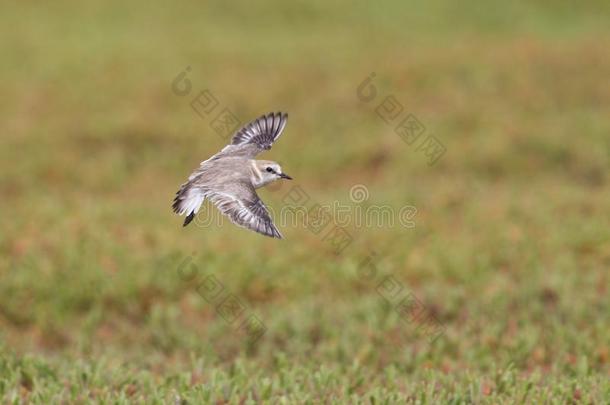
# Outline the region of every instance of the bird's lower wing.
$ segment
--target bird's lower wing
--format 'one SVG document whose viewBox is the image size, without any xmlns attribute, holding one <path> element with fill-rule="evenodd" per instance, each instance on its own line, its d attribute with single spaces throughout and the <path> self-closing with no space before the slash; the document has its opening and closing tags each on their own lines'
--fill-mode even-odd
<svg viewBox="0 0 610 405">
<path fill-rule="evenodd" d="M 282 239 L 282 235 L 274 224 L 265 205 L 253 189 L 248 189 L 248 195 L 243 198 L 239 198 L 231 193 L 218 191 L 210 191 L 205 195 L 215 206 L 235 224 L 246 228 L 270 237 Z"/>
</svg>

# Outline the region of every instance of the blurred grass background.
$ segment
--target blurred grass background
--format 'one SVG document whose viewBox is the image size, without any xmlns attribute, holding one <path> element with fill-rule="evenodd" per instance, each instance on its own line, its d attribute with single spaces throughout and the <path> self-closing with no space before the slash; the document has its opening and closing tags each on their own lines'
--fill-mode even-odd
<svg viewBox="0 0 610 405">
<path fill-rule="evenodd" d="M 516 400 L 606 402 L 610 396 L 609 345 L 610 192 L 608 188 L 610 155 L 610 3 L 603 1 L 462 2 L 436 1 L 423 3 L 395 1 L 381 3 L 304 1 L 255 4 L 246 1 L 153 5 L 147 2 L 72 2 L 3 4 L 0 8 L 0 143 L 0 393 L 6 401 L 252 401 L 416 401 L 497 402 Z M 284 241 L 268 239 L 233 226 L 183 229 L 170 207 L 174 193 L 192 169 L 226 143 L 188 106 L 192 97 L 179 97 L 170 90 L 173 79 L 189 65 L 193 92 L 208 89 L 244 122 L 269 111 L 284 110 L 291 114 L 284 136 L 264 158 L 278 160 L 315 201 L 348 203 L 351 186 L 364 183 L 370 192 L 369 204 L 418 207 L 415 228 L 352 229 L 354 243 L 337 256 L 321 238 L 302 227 L 283 228 Z M 371 250 L 378 253 L 377 268 L 399 279 L 445 326 L 445 334 L 431 345 L 415 329 L 404 325 L 376 291 L 376 285 L 357 278 L 357 265 Z M 250 344 L 177 274 L 178 264 L 194 252 L 198 269 L 217 278 L 266 324 L 268 331 L 256 344 Z M 380 96 L 393 94 L 448 150 L 438 163 L 430 167 L 425 156 L 406 144 L 374 112 L 377 101 L 367 105 L 356 98 L 356 87 L 373 71 Z M 259 193 L 277 213 L 290 183 Z"/>
</svg>

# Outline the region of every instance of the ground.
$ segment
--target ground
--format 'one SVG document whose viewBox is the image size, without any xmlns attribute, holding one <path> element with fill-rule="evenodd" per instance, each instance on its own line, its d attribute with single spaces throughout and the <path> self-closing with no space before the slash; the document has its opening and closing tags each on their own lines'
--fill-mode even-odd
<svg viewBox="0 0 610 405">
<path fill-rule="evenodd" d="M 403 403 L 607 403 L 610 398 L 610 169 L 610 3 L 598 0 L 575 6 L 567 2 L 433 2 L 304 2 L 155 5 L 142 1 L 3 5 L 0 15 L 0 95 L 0 321 L 0 394 L 4 402 L 199 403 Z M 275 241 L 225 223 L 208 224 L 215 211 L 209 207 L 186 229 L 171 210 L 172 197 L 193 168 L 228 142 L 217 114 L 243 122 L 276 109 L 290 113 L 289 123 L 278 143 L 261 157 L 276 160 L 294 179 L 259 191 L 277 221 L 295 204 L 315 213 L 320 204 L 345 207 L 342 222 L 322 216 L 279 226 L 286 239 Z M 365 223 L 362 216 L 381 208 L 395 221 Z M 349 243 L 339 245 L 330 230 L 344 231 Z M 404 119 L 417 131 L 395 129 Z M 431 153 L 430 144 L 445 150 L 441 157 Z"/>
</svg>

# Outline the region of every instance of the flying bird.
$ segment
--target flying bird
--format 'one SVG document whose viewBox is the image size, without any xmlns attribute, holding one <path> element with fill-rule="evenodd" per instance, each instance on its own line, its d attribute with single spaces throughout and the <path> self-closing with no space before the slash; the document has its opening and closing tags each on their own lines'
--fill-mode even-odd
<svg viewBox="0 0 610 405">
<path fill-rule="evenodd" d="M 246 125 L 236 132 L 230 143 L 219 152 L 201 163 L 199 167 L 189 176 L 188 181 L 181 186 L 173 202 L 173 209 L 177 214 L 186 216 L 183 226 L 187 226 L 194 218 L 206 198 L 235 224 L 270 237 L 281 239 L 282 235 L 274 224 L 267 208 L 254 190 L 280 179 L 293 179 L 283 172 L 279 164 L 273 161 L 253 159 L 260 153 L 271 148 L 273 144 L 280 136 L 286 124 L 288 115 L 284 113 L 278 112 L 264 115 Z"/>
</svg>

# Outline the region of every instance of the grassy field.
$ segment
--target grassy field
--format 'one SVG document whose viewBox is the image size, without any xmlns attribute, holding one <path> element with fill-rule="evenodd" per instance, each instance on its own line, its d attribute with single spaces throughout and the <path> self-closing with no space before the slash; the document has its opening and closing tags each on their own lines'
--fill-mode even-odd
<svg viewBox="0 0 610 405">
<path fill-rule="evenodd" d="M 71 2 L 3 4 L 0 8 L 0 210 L 0 395 L 3 403 L 485 403 L 608 403 L 610 396 L 610 2 L 599 0 L 576 5 L 568 1 L 434 2 L 280 2 L 264 5 L 243 2 L 155 6 L 147 2 Z M 203 226 L 205 213 L 187 229 L 170 209 L 174 193 L 193 168 L 227 143 L 213 128 L 215 115 L 225 108 L 243 123 L 268 111 L 287 110 L 291 116 L 282 138 L 263 158 L 278 160 L 294 180 L 258 192 L 276 216 L 293 201 L 295 189 L 309 196 L 303 206 L 341 204 L 351 217 L 338 228 L 350 238 L 342 245 L 312 223 L 279 226 L 286 239 L 273 240 L 228 224 Z M 401 207 L 411 207 L 408 222 L 365 227 L 355 218 L 375 206 L 385 206 L 398 218 Z M 409 113 L 426 129 L 411 145 L 394 128 Z M 192 109 L 192 100 L 205 89 L 219 102 L 213 114 L 200 116 Z M 446 152 L 432 164 L 425 141 L 434 139 Z"/>
</svg>

